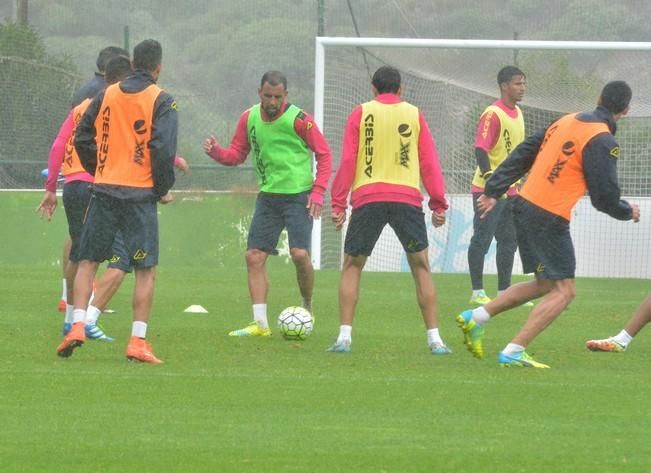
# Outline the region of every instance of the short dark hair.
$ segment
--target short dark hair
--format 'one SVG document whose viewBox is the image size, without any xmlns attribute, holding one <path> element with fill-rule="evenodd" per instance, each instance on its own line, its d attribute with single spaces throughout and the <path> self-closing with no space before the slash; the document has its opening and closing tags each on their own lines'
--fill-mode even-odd
<svg viewBox="0 0 651 473">
<path fill-rule="evenodd" d="M 134 69 L 140 69 L 149 72 L 153 71 L 162 63 L 162 49 L 161 44 L 157 41 L 152 39 L 148 39 L 141 42 L 134 47 L 133 56 L 133 63 Z"/>
<path fill-rule="evenodd" d="M 372 84 L 379 93 L 397 93 L 401 85 L 401 76 L 399 71 L 395 67 L 385 65 L 376 70 L 372 79 Z"/>
<path fill-rule="evenodd" d="M 278 71 L 268 71 L 263 74 L 260 84 L 261 89 L 265 83 L 269 83 L 272 86 L 276 86 L 282 84 L 285 90 L 287 90 L 287 80 L 285 76 L 282 72 Z"/>
<path fill-rule="evenodd" d="M 125 49 L 115 46 L 109 46 L 102 49 L 99 53 L 96 62 L 97 68 L 100 73 L 104 73 L 106 69 L 107 64 L 113 57 L 122 55 L 128 58 L 130 54 Z"/>
<path fill-rule="evenodd" d="M 105 75 L 104 77 L 106 84 L 112 84 L 121 80 L 127 75 L 131 72 L 131 64 L 129 58 L 125 56 L 119 55 L 121 56 L 116 56 L 110 59 L 106 66 Z"/>
<path fill-rule="evenodd" d="M 509 82 L 516 76 L 521 76 L 526 78 L 525 73 L 515 66 L 510 65 L 502 68 L 498 73 L 497 77 L 497 81 L 498 85 Z"/>
<path fill-rule="evenodd" d="M 629 85 L 624 81 L 619 80 L 617 81 L 611 81 L 605 85 L 601 93 L 601 105 L 610 111 L 611 113 L 616 114 L 623 112 L 629 105 L 632 97 L 632 91 Z"/>
</svg>

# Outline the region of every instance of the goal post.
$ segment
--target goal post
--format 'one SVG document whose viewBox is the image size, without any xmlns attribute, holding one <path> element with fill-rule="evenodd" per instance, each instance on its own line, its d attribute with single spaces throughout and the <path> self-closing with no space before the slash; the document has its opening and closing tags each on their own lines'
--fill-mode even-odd
<svg viewBox="0 0 651 473">
<path fill-rule="evenodd" d="M 345 121 L 355 105 L 371 100 L 371 76 L 377 67 L 386 63 L 399 69 L 403 77 L 403 97 L 420 108 L 428 122 L 436 143 L 451 206 L 445 227 L 435 230 L 428 224 L 431 270 L 439 272 L 467 272 L 466 251 L 472 231 L 472 202 L 470 196 L 470 183 L 474 167 L 473 143 L 476 124 L 483 109 L 500 96 L 495 78 L 502 65 L 515 64 L 527 74 L 527 91 L 521 104 L 528 134 L 566 113 L 594 108 L 600 89 L 608 80 L 623 79 L 631 84 L 633 91 L 632 113 L 618 124 L 617 138 L 623 150 L 618 170 L 624 198 L 641 206 L 643 214 L 651 209 L 651 90 L 644 71 L 651 67 L 651 42 L 486 40 L 331 37 L 317 37 L 315 42 L 314 119 L 328 140 L 333 153 L 333 176 L 338 164 Z M 577 204 L 571 226 L 577 252 L 577 276 L 651 277 L 651 228 L 618 222 L 592 209 L 587 196 Z M 344 233 L 336 232 L 330 220 L 330 201 L 328 192 L 321 221 L 315 221 L 312 239 L 312 258 L 315 268 L 340 268 Z M 408 267 L 400 244 L 387 227 L 365 268 L 374 271 L 407 271 Z M 487 256 L 486 273 L 495 272 L 493 247 Z M 520 261 L 516 257 L 515 275 Z"/>
</svg>

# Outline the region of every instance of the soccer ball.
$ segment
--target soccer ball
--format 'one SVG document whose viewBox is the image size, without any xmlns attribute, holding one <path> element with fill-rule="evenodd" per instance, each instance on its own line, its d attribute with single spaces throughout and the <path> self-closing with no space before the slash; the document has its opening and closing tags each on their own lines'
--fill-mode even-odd
<svg viewBox="0 0 651 473">
<path fill-rule="evenodd" d="M 308 310 L 302 307 L 293 306 L 284 309 L 280 314 L 277 321 L 279 330 L 285 339 L 292 340 L 304 340 L 310 335 L 313 329 L 313 322 L 312 317 Z"/>
</svg>

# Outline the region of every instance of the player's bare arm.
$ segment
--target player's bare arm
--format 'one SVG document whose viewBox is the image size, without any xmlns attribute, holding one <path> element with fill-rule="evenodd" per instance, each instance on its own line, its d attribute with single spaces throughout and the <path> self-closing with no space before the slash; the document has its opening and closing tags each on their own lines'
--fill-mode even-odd
<svg viewBox="0 0 651 473">
<path fill-rule="evenodd" d="M 46 191 L 44 196 L 41 202 L 35 211 L 41 214 L 41 218 L 47 217 L 48 221 L 52 218 L 57 206 L 57 198 L 55 192 Z M 639 216 L 639 209 L 638 214 Z"/>
</svg>

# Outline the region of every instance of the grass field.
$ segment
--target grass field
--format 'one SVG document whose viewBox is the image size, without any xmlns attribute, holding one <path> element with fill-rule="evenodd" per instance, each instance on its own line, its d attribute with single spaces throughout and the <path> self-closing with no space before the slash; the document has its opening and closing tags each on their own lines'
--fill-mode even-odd
<svg viewBox="0 0 651 473">
<path fill-rule="evenodd" d="M 553 366 L 550 370 L 502 369 L 494 359 L 528 314 L 520 308 L 491 321 L 485 341 L 486 360 L 475 360 L 465 350 L 453 318 L 468 302 L 467 275 L 432 275 L 438 287 L 442 335 L 455 352 L 449 357 L 433 357 L 428 353 L 409 274 L 365 274 L 354 333 L 353 353 L 345 355 L 324 352 L 337 332 L 337 271 L 319 271 L 315 299 L 316 325 L 314 334 L 304 342 L 288 342 L 276 336 L 264 340 L 230 339 L 226 332 L 249 321 L 250 313 L 242 255 L 232 254 L 226 264 L 216 248 L 238 245 L 219 225 L 224 213 L 238 213 L 240 204 L 233 201 L 215 210 L 204 202 L 189 200 L 164 210 L 161 220 L 168 256 L 162 255 L 149 337 L 164 365 L 134 365 L 123 359 L 130 328 L 131 277 L 109 306 L 117 313 L 103 316 L 104 328 L 118 339 L 113 343 L 89 342 L 66 361 L 55 356 L 63 317 L 55 310 L 60 290 L 57 257 L 63 232 L 62 214 L 48 225 L 31 214 L 41 195 L 0 195 L 0 217 L 5 221 L 0 276 L 0 472 L 389 472 L 645 472 L 651 470 L 651 430 L 649 366 L 651 335 L 643 331 L 626 354 L 594 354 L 583 349 L 584 339 L 605 336 L 618 331 L 648 290 L 648 281 L 578 279 L 578 296 L 569 310 L 529 348 L 539 360 Z M 294 273 L 288 265 L 277 259 L 271 262 L 270 313 L 299 302 Z M 202 304 L 210 314 L 183 314 L 189 304 Z M 186 227 L 196 220 L 204 223 L 190 232 Z"/>
</svg>

